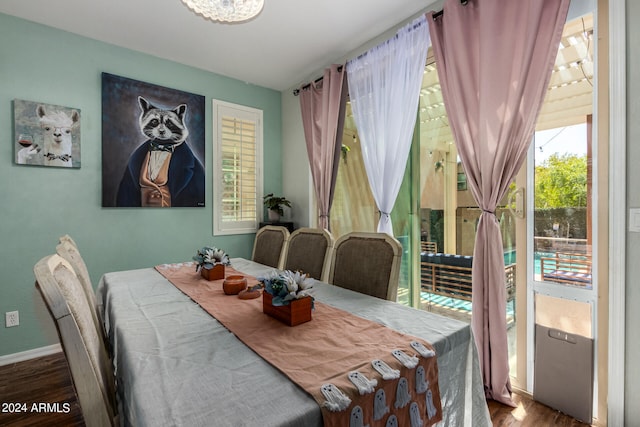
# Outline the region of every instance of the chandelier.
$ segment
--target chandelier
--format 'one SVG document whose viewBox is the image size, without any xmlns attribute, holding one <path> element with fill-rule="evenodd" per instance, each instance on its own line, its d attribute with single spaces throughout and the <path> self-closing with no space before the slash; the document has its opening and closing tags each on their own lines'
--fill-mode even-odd
<svg viewBox="0 0 640 427">
<path fill-rule="evenodd" d="M 240 22 L 248 20 L 260 13 L 263 8 L 264 0 L 180 0 L 195 13 L 213 21 L 226 22 Z"/>
</svg>

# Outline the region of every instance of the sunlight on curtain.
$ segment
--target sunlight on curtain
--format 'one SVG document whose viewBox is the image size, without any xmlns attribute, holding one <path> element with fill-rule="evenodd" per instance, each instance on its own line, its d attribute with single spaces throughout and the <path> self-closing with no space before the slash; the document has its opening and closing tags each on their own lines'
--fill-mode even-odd
<svg viewBox="0 0 640 427">
<path fill-rule="evenodd" d="M 374 199 L 369 186 L 363 161 L 361 145 L 350 108 L 350 104 L 347 104 L 342 146 L 347 146 L 342 152 L 338 170 L 334 195 L 334 202 L 332 206 L 330 218 L 331 231 L 335 238 L 353 231 L 371 232 L 375 231 L 377 221 L 379 217 Z"/>
<path fill-rule="evenodd" d="M 429 30 L 425 16 L 421 16 L 397 32 L 396 36 L 347 63 L 348 84 L 352 110 L 361 141 L 363 158 L 372 192 L 380 213 L 377 232 L 384 232 L 393 235 L 390 213 L 394 205 L 404 174 L 415 124 L 422 76 L 429 43 Z"/>
<path fill-rule="evenodd" d="M 346 96 L 345 75 L 343 67 L 335 64 L 324 71 L 323 79 L 319 82 L 311 82 L 300 89 L 300 104 L 308 156 L 318 205 L 318 227 L 331 230 L 329 216 L 333 201 L 344 122 Z"/>
<path fill-rule="evenodd" d="M 472 324 L 480 358 L 487 397 L 512 406 L 509 372 L 505 313 L 506 297 L 502 240 L 496 208 L 500 199 L 506 194 L 513 178 L 524 161 L 550 77 L 569 4 L 568 0 L 541 2 L 531 0 L 514 3 L 491 0 L 463 5 L 456 1 L 447 0 L 444 7 L 445 13 L 432 24 L 431 31 L 434 41 L 434 51 L 446 107 L 461 160 L 468 177 L 468 185 L 482 211 L 477 229 L 472 272 Z M 493 51 L 491 61 L 477 61 L 489 49 Z M 469 74 L 470 68 L 478 71 Z"/>
</svg>

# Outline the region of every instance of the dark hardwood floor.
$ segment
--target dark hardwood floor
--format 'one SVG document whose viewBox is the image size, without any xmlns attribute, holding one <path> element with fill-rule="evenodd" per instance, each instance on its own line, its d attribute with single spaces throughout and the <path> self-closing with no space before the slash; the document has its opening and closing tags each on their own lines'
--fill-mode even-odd
<svg viewBox="0 0 640 427">
<path fill-rule="evenodd" d="M 76 398 L 66 360 L 62 352 L 56 354 L 0 367 L 0 426 L 84 426 L 81 410 Z"/>
<path fill-rule="evenodd" d="M 62 352 L 52 355 L 10 365 L 0 366 L 0 426 L 20 427 L 25 426 L 84 426 L 80 408 L 77 402 L 66 361 Z M 528 426 L 542 427 L 547 426 L 563 426 L 567 427 L 588 426 L 524 396 L 513 394 L 517 409 L 489 400 L 488 405 L 493 425 L 497 427 Z M 23 412 L 16 412 L 16 403 Z"/>
</svg>

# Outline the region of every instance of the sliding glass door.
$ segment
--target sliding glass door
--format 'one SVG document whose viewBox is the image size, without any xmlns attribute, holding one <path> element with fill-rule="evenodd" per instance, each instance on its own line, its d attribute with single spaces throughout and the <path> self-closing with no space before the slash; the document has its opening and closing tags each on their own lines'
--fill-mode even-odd
<svg viewBox="0 0 640 427">
<path fill-rule="evenodd" d="M 565 28 L 545 101 L 542 107 L 527 162 L 496 210 L 502 233 L 505 265 L 506 312 L 511 377 L 514 387 L 533 392 L 535 337 L 535 324 L 564 327 L 566 321 L 556 315 L 559 308 L 571 306 L 576 315 L 570 320 L 580 326 L 570 330 L 594 338 L 596 354 L 604 354 L 597 335 L 606 319 L 599 315 L 598 301 L 605 295 L 606 281 L 598 271 L 605 271 L 607 259 L 607 140 L 606 103 L 596 109 L 598 96 L 606 96 L 605 84 L 597 84 L 598 46 L 606 42 L 606 35 L 598 37 L 595 0 L 573 1 Z M 468 322 L 471 318 L 471 269 L 479 210 L 467 187 L 466 176 L 458 157 L 442 96 L 437 69 L 430 50 L 424 72 L 414 140 L 403 184 L 392 214 L 394 233 L 404 247 L 398 302 Z M 368 185 L 357 132 L 348 107 L 343 140 L 343 149 L 331 218 L 332 233 L 337 237 L 350 231 L 375 231 L 379 215 Z"/>
</svg>

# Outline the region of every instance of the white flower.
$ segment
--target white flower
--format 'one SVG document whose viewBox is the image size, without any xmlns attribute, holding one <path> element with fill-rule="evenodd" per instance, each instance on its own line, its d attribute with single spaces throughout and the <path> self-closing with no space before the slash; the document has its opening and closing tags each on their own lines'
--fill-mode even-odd
<svg viewBox="0 0 640 427">
<path fill-rule="evenodd" d="M 204 261 L 213 264 L 217 263 L 228 264 L 228 257 L 225 252 L 219 249 L 215 248 L 207 248 L 204 253 Z"/>
<path fill-rule="evenodd" d="M 230 265 L 230 261 L 229 257 L 223 250 L 213 247 L 203 247 L 202 249 L 198 250 L 196 254 L 193 258 L 193 260 L 197 261 L 197 270 L 203 267 L 209 267 L 216 264 Z"/>
<path fill-rule="evenodd" d="M 307 297 L 312 297 L 311 293 L 313 285 L 313 280 L 306 275 L 298 271 L 294 272 L 289 270 L 286 270 L 281 272 L 273 271 L 268 274 L 264 277 L 258 280 L 263 283 L 266 292 L 274 296 L 274 301 L 283 301 L 287 303 L 292 300 Z"/>
<path fill-rule="evenodd" d="M 306 291 L 310 290 L 313 286 L 313 280 L 310 278 L 306 276 L 305 276 L 302 281 L 299 282 L 299 287 L 301 290 L 300 292 Z"/>
<path fill-rule="evenodd" d="M 298 285 L 297 280 L 296 273 L 292 273 L 292 272 L 287 270 L 282 273 L 282 278 L 287 287 L 288 292 L 295 295 L 298 289 Z"/>
<path fill-rule="evenodd" d="M 294 272 L 287 270 L 282 272 L 281 276 L 286 284 L 290 297 L 295 299 L 300 298 L 307 296 L 310 296 L 310 290 L 313 285 L 313 280 L 306 275 L 298 271 Z"/>
</svg>

